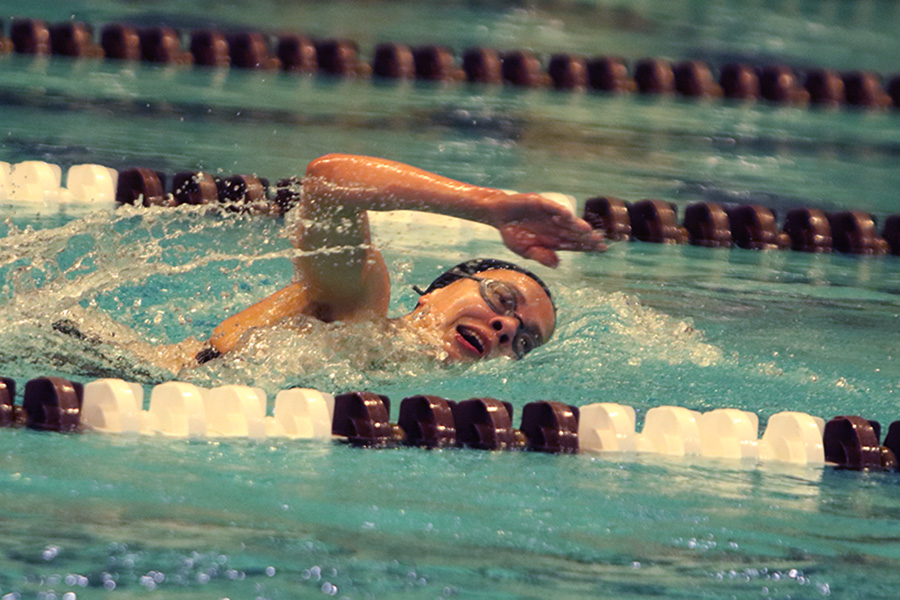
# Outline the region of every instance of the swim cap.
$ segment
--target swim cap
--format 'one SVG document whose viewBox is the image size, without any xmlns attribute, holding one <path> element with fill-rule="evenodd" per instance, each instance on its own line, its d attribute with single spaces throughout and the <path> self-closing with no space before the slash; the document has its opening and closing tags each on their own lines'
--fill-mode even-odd
<svg viewBox="0 0 900 600">
<path fill-rule="evenodd" d="M 556 316 L 556 307 L 551 292 L 545 283 L 534 273 L 513 263 L 497 259 L 487 258 L 479 258 L 466 261 L 451 268 L 439 276 L 423 292 L 415 285 L 413 289 L 421 295 L 425 295 L 433 291 L 444 287 L 458 280 L 486 271 L 498 269 L 515 271 L 523 274 L 532 279 L 539 284 L 550 300 Z"/>
</svg>

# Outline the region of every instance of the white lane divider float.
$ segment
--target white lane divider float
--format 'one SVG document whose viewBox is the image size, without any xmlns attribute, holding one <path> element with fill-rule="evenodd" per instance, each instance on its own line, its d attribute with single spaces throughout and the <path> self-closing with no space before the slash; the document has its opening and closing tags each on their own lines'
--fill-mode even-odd
<svg viewBox="0 0 900 600">
<path fill-rule="evenodd" d="M 701 413 L 675 406 L 661 406 L 650 409 L 647 413 L 644 427 L 638 440 L 638 451 L 677 456 L 697 456 L 701 454 L 701 438 L 697 420 Z"/>
<path fill-rule="evenodd" d="M 823 436 L 825 420 L 804 413 L 796 412 L 784 412 L 771 416 L 761 440 L 756 438 L 759 427 L 757 414 L 735 409 L 717 409 L 703 414 L 680 407 L 662 406 L 648 410 L 643 431 L 636 434 L 634 411 L 632 407 L 611 403 L 597 403 L 580 407 L 579 432 L 580 450 L 584 452 L 643 452 L 669 455 L 785 462 L 819 467 L 824 464 Z"/>
<path fill-rule="evenodd" d="M 126 382 L 119 379 L 100 379 L 85 384 L 81 418 L 82 424 L 95 430 L 106 433 L 141 433 L 143 395 L 143 389 L 140 385 Z"/>
<path fill-rule="evenodd" d="M 5 199 L 8 197 L 10 172 L 11 167 L 9 163 L 5 162 L 0 162 L 0 199 Z"/>
<path fill-rule="evenodd" d="M 155 435 L 186 438 L 213 437 L 249 437 L 255 439 L 270 437 L 287 437 L 293 439 L 330 438 L 334 404 L 334 396 L 316 390 L 296 388 L 279 392 L 276 398 L 274 416 L 266 416 L 267 398 L 263 389 L 239 385 L 220 386 L 209 390 L 184 382 L 169 382 L 155 386 L 151 393 L 149 409 L 143 412 L 143 390 L 140 386 L 117 379 L 102 379 L 85 384 L 81 421 L 83 425 L 98 432 Z"/>
<path fill-rule="evenodd" d="M 333 395 L 310 389 L 293 388 L 279 392 L 276 397 L 274 412 L 274 435 L 280 435 L 295 439 L 329 439 L 331 435 L 335 401 Z"/>
<path fill-rule="evenodd" d="M 204 410 L 206 417 L 207 435 L 211 437 L 249 437 L 255 439 L 264 439 L 267 435 L 265 419 L 267 406 L 266 395 L 263 389 L 240 385 L 225 385 L 201 392 L 204 402 Z"/>
<path fill-rule="evenodd" d="M 59 192 L 61 185 L 61 168 L 57 165 L 39 161 L 27 161 L 14 164 L 10 167 L 9 180 L 9 187 L 7 195 L 9 200 L 36 202 L 55 201 L 59 199 Z"/>
<path fill-rule="evenodd" d="M 16 164 L 0 163 L 0 200 L 11 200 L 20 202 L 37 203 L 51 202 L 100 204 L 112 206 L 115 202 L 118 173 L 115 169 L 95 164 L 74 165 L 67 170 L 64 187 L 62 168 L 58 165 L 41 161 L 25 161 Z"/>
<path fill-rule="evenodd" d="M 594 452 L 635 452 L 637 448 L 637 435 L 635 431 L 635 412 L 633 408 L 615 403 L 597 403 L 580 407 L 579 427 L 578 434 L 580 450 Z"/>
<path fill-rule="evenodd" d="M 200 388 L 191 384 L 182 382 L 167 382 L 156 386 L 152 390 L 149 408 L 149 418 L 145 424 L 149 426 L 143 433 L 158 433 L 165 436 L 176 437 L 205 437 L 207 433 L 207 422 L 204 397 Z"/>
<path fill-rule="evenodd" d="M 758 459 L 759 455 L 757 435 L 759 428 L 758 416 L 754 413 L 733 409 L 716 409 L 700 415 L 698 422 L 701 441 L 701 455 L 707 457 L 735 459 Z"/>
<path fill-rule="evenodd" d="M 74 165 L 68 170 L 66 178 L 66 186 L 75 201 L 86 203 L 100 203 L 113 205 L 115 201 L 118 178 L 118 172 L 114 169 L 95 164 L 84 164 L 80 165 Z"/>
<path fill-rule="evenodd" d="M 800 464 L 815 465 L 824 464 L 824 452 L 823 439 L 825 423 L 823 419 L 811 416 L 805 413 L 787 411 L 775 414 L 769 419 L 767 428 L 759 444 L 760 459 L 764 461 L 769 460 Z"/>
</svg>

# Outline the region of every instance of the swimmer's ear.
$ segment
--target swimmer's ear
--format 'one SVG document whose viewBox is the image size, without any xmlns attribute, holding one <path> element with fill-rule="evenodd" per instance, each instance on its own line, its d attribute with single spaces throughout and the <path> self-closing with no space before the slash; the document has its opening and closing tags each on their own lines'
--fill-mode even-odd
<svg viewBox="0 0 900 600">
<path fill-rule="evenodd" d="M 419 296 L 415 309 L 425 308 L 430 302 L 431 300 L 431 294 L 427 294 Z"/>
<path fill-rule="evenodd" d="M 422 307 L 424 299 L 427 294 L 417 285 L 413 285 L 412 288 L 419 296 L 417 301 L 416 308 Z"/>
</svg>

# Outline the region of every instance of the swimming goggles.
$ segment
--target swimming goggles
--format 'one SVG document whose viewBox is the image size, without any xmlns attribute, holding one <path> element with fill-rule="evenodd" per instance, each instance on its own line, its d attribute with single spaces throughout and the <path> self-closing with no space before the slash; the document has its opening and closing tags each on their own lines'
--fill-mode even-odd
<svg viewBox="0 0 900 600">
<path fill-rule="evenodd" d="M 498 315 L 515 317 L 519 324 L 513 336 L 511 347 L 517 359 L 521 359 L 526 354 L 542 344 L 540 334 L 525 326 L 524 321 L 516 312 L 517 308 L 517 300 L 514 290 L 507 284 L 499 280 L 469 276 L 468 278 L 478 281 L 480 294 L 490 309 Z"/>
<path fill-rule="evenodd" d="M 456 273 L 459 277 L 473 280 L 479 282 L 479 291 L 482 298 L 492 311 L 501 316 L 511 316 L 516 318 L 519 324 L 513 336 L 511 346 L 516 359 L 521 359 L 526 354 L 542 344 L 542 339 L 540 334 L 532 329 L 525 326 L 523 319 L 516 313 L 518 302 L 515 292 L 511 286 L 502 281 L 489 278 L 482 278 L 463 273 Z M 414 290 L 423 295 L 423 292 L 413 285 Z"/>
</svg>

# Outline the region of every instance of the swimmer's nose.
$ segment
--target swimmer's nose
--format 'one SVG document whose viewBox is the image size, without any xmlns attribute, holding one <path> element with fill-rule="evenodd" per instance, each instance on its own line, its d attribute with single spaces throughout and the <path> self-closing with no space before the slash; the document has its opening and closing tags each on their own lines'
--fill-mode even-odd
<svg viewBox="0 0 900 600">
<path fill-rule="evenodd" d="M 492 328 L 497 334 L 498 346 L 509 346 L 514 336 L 519 324 L 517 318 L 510 316 L 496 316 L 491 320 L 490 324 Z"/>
</svg>

